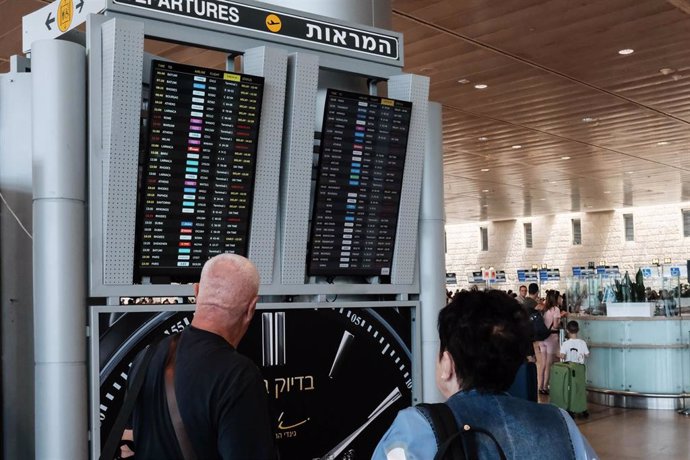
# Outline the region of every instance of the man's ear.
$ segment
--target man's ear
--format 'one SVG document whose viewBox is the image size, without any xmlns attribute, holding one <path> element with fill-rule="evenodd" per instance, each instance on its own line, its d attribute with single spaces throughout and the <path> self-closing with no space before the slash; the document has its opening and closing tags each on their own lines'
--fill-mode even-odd
<svg viewBox="0 0 690 460">
<path fill-rule="evenodd" d="M 193 289 L 195 298 L 198 297 L 199 289 L 199 283 L 193 283 Z"/>
<path fill-rule="evenodd" d="M 257 295 L 250 303 L 247 310 L 245 318 L 245 322 L 248 324 L 252 319 L 255 312 L 259 297 Z"/>
<path fill-rule="evenodd" d="M 447 350 L 442 353 L 440 360 L 441 374 L 441 378 L 447 381 L 456 379 L 455 370 L 455 364 L 450 354 Z"/>
</svg>

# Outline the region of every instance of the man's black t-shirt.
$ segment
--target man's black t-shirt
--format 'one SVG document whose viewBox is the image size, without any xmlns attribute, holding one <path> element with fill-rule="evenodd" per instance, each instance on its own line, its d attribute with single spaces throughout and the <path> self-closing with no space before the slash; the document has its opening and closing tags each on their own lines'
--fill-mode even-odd
<svg viewBox="0 0 690 460">
<path fill-rule="evenodd" d="M 199 460 L 254 459 L 273 459 L 277 457 L 275 452 L 265 385 L 258 369 L 249 359 L 240 354 L 223 338 L 219 335 L 189 326 L 183 333 L 178 343 L 175 372 L 175 386 L 180 413 L 192 445 Z M 147 372 L 146 380 L 137 399 L 137 405 L 133 414 L 133 423 L 136 458 L 140 460 L 181 459 L 181 454 L 170 418 L 165 395 L 164 366 L 170 339 L 166 338 L 159 343 Z"/>
<path fill-rule="evenodd" d="M 528 312 L 530 312 L 535 309 L 537 305 L 537 301 L 534 299 L 530 297 L 526 297 L 522 304 L 523 308 Z"/>
</svg>

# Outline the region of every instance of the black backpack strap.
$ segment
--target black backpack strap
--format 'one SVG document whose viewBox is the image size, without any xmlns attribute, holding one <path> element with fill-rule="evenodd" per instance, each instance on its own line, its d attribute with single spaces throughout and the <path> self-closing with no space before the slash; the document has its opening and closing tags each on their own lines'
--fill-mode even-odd
<svg viewBox="0 0 690 460">
<path fill-rule="evenodd" d="M 126 395 L 119 413 L 113 424 L 100 455 L 100 460 L 112 460 L 115 456 L 117 450 L 120 445 L 120 441 L 127 422 L 133 410 L 136 403 L 137 397 L 143 385 L 148 367 L 157 347 L 157 342 L 148 346 L 140 364 L 138 366 L 137 371 L 133 377 L 127 390 Z"/>
<path fill-rule="evenodd" d="M 483 434 L 489 437 L 493 442 L 499 455 L 500 460 L 507 460 L 506 454 L 494 436 L 488 431 L 481 428 L 475 428 L 466 424 L 456 433 L 444 442 L 439 448 L 433 460 L 442 460 L 450 449 L 451 455 L 450 459 L 474 460 L 478 460 L 478 452 L 475 433 Z M 457 457 L 453 447 L 458 445 L 458 438 L 463 446 L 463 457 Z"/>
<path fill-rule="evenodd" d="M 454 414 L 448 405 L 444 403 L 437 403 L 433 404 L 423 403 L 416 406 L 422 414 L 429 422 L 436 438 L 437 446 L 437 453 L 433 460 L 443 459 L 449 448 L 452 459 L 464 460 L 467 458 L 463 443 L 452 443 L 447 441 L 456 439 L 458 431 L 458 426 Z"/>
</svg>

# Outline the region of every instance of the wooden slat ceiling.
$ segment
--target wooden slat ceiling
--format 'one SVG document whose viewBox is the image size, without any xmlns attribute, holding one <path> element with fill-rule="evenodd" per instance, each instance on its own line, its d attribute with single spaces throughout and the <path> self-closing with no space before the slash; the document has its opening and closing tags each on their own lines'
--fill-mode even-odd
<svg viewBox="0 0 690 460">
<path fill-rule="evenodd" d="M 431 76 L 431 99 L 442 103 L 444 122 L 445 202 L 448 222 L 508 219 L 553 213 L 589 211 L 688 201 L 690 196 L 690 0 L 392 0 L 394 29 L 405 33 L 406 71 Z M 21 49 L 21 16 L 51 2 L 40 0 L 0 0 L 0 72 L 8 71 L 8 58 Z M 223 68 L 225 54 L 151 41 L 146 50 L 180 62 Z M 636 50 L 630 55 L 617 54 L 624 47 Z M 477 83 L 489 85 L 485 90 L 474 89 Z"/>
</svg>

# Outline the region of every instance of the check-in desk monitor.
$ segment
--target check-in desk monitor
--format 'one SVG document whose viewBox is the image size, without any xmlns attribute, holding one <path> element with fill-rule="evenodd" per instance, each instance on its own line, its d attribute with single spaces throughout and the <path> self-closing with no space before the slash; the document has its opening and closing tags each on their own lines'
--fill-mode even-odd
<svg viewBox="0 0 690 460">
<path fill-rule="evenodd" d="M 143 276 L 175 281 L 197 279 L 204 263 L 208 258 L 221 253 L 247 254 L 263 87 L 264 78 L 153 60 L 150 89 L 147 146 L 144 153 L 137 219 L 135 271 L 140 282 Z"/>
<path fill-rule="evenodd" d="M 359 275 L 364 276 L 390 276 L 394 248 L 412 104 L 408 102 L 329 89 L 326 98 L 321 139 L 316 194 L 313 211 L 308 266 L 308 275 L 315 276 Z"/>
</svg>

